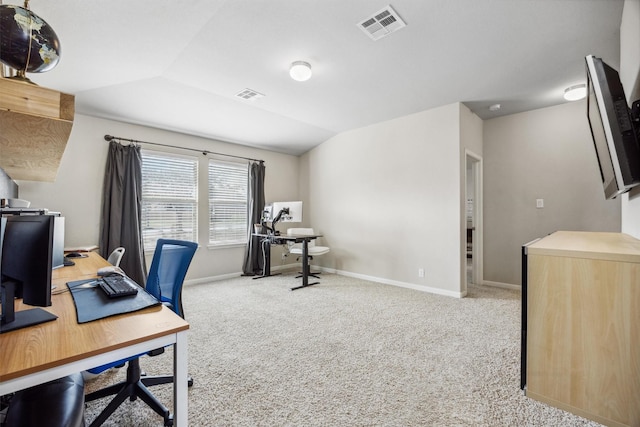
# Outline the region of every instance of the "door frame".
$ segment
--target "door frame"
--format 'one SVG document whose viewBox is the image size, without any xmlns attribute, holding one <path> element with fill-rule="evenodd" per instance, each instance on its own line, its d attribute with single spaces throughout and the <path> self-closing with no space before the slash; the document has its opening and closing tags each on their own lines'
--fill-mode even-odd
<svg viewBox="0 0 640 427">
<path fill-rule="evenodd" d="M 464 264 L 465 270 L 464 283 L 464 293 L 466 293 L 467 280 L 466 277 L 466 200 L 468 181 L 469 166 L 471 166 L 471 172 L 473 180 L 474 191 L 473 212 L 472 218 L 474 226 L 472 233 L 472 273 L 471 282 L 475 284 L 483 284 L 483 179 L 483 161 L 482 157 L 465 148 L 465 155 L 464 194 L 465 206 L 464 210 L 465 214 L 464 221 L 465 233 L 464 246 L 463 250 L 465 255 Z"/>
</svg>

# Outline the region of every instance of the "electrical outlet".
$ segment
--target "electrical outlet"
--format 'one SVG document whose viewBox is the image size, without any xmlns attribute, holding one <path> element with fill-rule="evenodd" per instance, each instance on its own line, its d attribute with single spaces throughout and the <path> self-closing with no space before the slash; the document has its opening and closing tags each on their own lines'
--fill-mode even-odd
<svg viewBox="0 0 640 427">
<path fill-rule="evenodd" d="M 540 209 L 543 208 L 544 208 L 544 199 L 536 199 L 536 208 Z"/>
<path fill-rule="evenodd" d="M 424 278 L 425 274 L 425 272 L 424 268 L 419 268 L 418 271 L 418 275 L 420 278 Z"/>
</svg>

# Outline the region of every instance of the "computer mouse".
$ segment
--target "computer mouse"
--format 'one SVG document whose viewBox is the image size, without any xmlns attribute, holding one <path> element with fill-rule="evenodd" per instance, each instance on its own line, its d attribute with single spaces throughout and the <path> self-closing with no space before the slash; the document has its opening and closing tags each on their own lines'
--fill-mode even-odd
<svg viewBox="0 0 640 427">
<path fill-rule="evenodd" d="M 69 258 L 78 258 L 84 256 L 80 253 L 76 252 L 72 252 L 65 255 L 65 256 Z"/>
<path fill-rule="evenodd" d="M 125 275 L 124 271 L 118 267 L 114 266 L 105 266 L 107 267 L 102 267 L 97 270 L 97 275 L 100 276 L 109 276 L 117 274 L 118 275 Z"/>
</svg>

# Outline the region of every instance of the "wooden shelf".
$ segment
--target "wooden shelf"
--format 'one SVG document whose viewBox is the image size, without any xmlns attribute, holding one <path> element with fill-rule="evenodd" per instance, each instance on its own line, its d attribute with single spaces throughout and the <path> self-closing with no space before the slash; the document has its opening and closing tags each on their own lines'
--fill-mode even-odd
<svg viewBox="0 0 640 427">
<path fill-rule="evenodd" d="M 24 81 L 7 78 L 0 78 L 0 167 L 13 179 L 19 179 L 51 182 L 55 180 L 60 162 L 72 128 L 75 108 L 74 104 L 75 100 L 74 96 L 38 86 Z"/>
</svg>

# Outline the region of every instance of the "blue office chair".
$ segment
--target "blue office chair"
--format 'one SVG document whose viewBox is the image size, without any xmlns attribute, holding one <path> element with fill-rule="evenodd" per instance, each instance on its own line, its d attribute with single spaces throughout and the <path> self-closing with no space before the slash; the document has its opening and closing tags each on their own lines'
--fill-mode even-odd
<svg viewBox="0 0 640 427">
<path fill-rule="evenodd" d="M 179 315 L 184 318 L 181 296 L 183 282 L 192 259 L 197 248 L 197 243 L 177 240 L 159 239 L 156 246 L 145 288 L 151 294 Z M 144 376 L 140 370 L 139 357 L 145 354 L 153 355 L 162 354 L 164 348 L 138 355 L 89 370 L 89 372 L 96 374 L 116 366 L 120 366 L 128 362 L 126 380 L 122 382 L 88 394 L 85 398 L 87 402 L 116 394 L 114 398 L 89 426 L 93 427 L 102 425 L 127 397 L 132 401 L 139 397 L 152 409 L 164 418 L 164 426 L 173 426 L 173 418 L 169 411 L 151 392 L 147 387 L 173 382 L 173 376 Z M 189 387 L 193 381 L 189 379 Z"/>
</svg>

